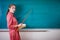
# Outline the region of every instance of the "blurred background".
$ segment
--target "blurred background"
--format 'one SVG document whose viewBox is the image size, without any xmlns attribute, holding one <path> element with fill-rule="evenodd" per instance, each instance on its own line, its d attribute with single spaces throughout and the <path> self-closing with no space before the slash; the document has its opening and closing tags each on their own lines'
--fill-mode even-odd
<svg viewBox="0 0 60 40">
<path fill-rule="evenodd" d="M 25 18 L 26 14 L 28 14 L 29 10 L 31 9 L 32 10 L 28 16 L 24 23 L 27 25 L 26 28 L 21 29 L 20 31 L 21 39 L 24 40 L 60 40 L 60 0 L 0 0 L 0 40 L 9 40 L 9 32 L 7 26 L 6 16 L 9 4 L 10 5 L 11 4 L 15 4 L 16 6 L 16 10 L 14 15 L 16 18 L 19 24 L 20 23 L 21 23 L 24 18 Z"/>
</svg>

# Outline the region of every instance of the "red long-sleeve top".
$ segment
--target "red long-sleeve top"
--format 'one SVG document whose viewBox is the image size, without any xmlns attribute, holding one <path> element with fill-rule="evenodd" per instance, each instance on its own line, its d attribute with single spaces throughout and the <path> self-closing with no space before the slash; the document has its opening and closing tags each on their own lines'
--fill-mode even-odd
<svg viewBox="0 0 60 40">
<path fill-rule="evenodd" d="M 16 19 L 13 15 L 13 13 L 9 12 L 8 11 L 7 18 L 7 25 L 9 29 L 18 29 L 14 26 L 18 24 L 17 20 Z"/>
</svg>

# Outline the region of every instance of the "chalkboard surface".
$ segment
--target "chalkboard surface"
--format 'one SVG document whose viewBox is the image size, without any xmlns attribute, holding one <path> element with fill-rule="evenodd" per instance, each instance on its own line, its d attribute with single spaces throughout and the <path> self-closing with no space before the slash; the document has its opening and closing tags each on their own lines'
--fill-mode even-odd
<svg viewBox="0 0 60 40">
<path fill-rule="evenodd" d="M 60 1 L 58 0 L 0 0 L 0 29 L 4 29 L 7 28 L 6 14 L 8 9 L 9 4 L 15 4 L 16 6 L 16 10 L 15 14 L 14 14 L 16 18 L 18 21 L 18 23 L 21 23 L 23 19 L 24 19 L 26 14 L 27 14 L 28 10 L 32 9 L 32 13 L 31 11 L 25 22 L 23 23 L 27 24 L 26 28 L 34 28 L 32 29 L 37 28 L 60 28 Z"/>
</svg>

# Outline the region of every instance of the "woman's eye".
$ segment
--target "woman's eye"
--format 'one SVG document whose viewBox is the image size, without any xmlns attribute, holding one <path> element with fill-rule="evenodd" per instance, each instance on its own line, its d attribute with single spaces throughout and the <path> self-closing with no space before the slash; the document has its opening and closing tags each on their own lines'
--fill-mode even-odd
<svg viewBox="0 0 60 40">
<path fill-rule="evenodd" d="M 14 9 L 13 7 L 12 9 Z"/>
</svg>

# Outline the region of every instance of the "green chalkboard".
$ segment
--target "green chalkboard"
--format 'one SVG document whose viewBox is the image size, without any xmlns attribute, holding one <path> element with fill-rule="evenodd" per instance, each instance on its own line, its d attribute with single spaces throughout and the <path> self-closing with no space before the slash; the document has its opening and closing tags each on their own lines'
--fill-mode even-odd
<svg viewBox="0 0 60 40">
<path fill-rule="evenodd" d="M 1 4 L 0 7 L 0 12 L 1 10 L 0 15 L 0 29 L 2 29 L 7 28 L 6 15 L 8 8 L 9 4 L 15 4 L 16 6 L 16 10 L 15 14 L 14 14 L 16 18 L 18 20 L 18 24 L 19 22 L 20 24 L 25 17 L 25 15 L 26 15 L 28 10 L 32 9 L 32 11 L 29 15 L 24 23 L 27 24 L 26 28 L 34 28 L 32 29 L 37 28 L 60 28 L 60 1 L 58 0 L 1 0 L 0 3 Z"/>
</svg>

